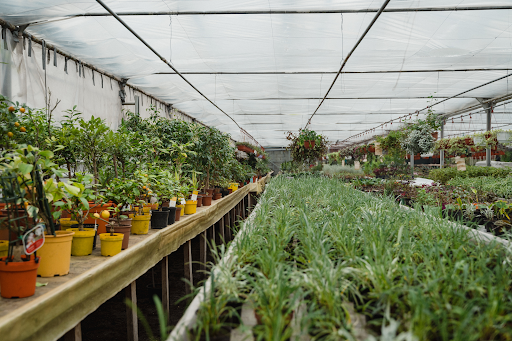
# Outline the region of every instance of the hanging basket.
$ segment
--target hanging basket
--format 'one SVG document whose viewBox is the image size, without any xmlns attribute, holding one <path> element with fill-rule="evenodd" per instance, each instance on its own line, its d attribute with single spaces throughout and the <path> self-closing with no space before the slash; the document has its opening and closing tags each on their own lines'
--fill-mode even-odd
<svg viewBox="0 0 512 341">
<path fill-rule="evenodd" d="M 436 140 L 438 139 L 438 135 L 439 133 L 438 132 L 434 132 L 431 134 L 435 141 Z"/>
<path fill-rule="evenodd" d="M 474 145 L 474 141 L 473 138 L 469 137 L 466 137 L 465 140 L 465 145 L 469 146 L 473 146 Z"/>
<path fill-rule="evenodd" d="M 248 153 L 254 153 L 254 150 L 244 145 L 239 145 L 238 144 L 237 149 L 240 151 Z"/>
</svg>

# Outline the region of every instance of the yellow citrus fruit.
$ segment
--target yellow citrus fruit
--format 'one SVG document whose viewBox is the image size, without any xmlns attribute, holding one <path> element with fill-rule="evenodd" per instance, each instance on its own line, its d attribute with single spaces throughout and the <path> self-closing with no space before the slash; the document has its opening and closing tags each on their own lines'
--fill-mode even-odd
<svg viewBox="0 0 512 341">
<path fill-rule="evenodd" d="M 23 107 L 19 109 L 21 113 L 24 113 L 25 111 L 25 107 L 24 109 Z"/>
<path fill-rule="evenodd" d="M 14 124 L 17 128 L 18 126 L 19 128 L 20 124 L 19 122 L 15 122 Z"/>
<path fill-rule="evenodd" d="M 101 213 L 101 217 L 104 219 L 108 219 L 110 216 L 110 212 L 107 210 L 103 210 Z"/>
<path fill-rule="evenodd" d="M 28 202 L 24 202 L 24 205 L 26 209 L 29 205 L 29 203 Z"/>
<path fill-rule="evenodd" d="M 11 106 L 7 109 L 11 112 L 15 111 L 15 107 L 13 106 Z"/>
<path fill-rule="evenodd" d="M 99 219 L 100 217 L 101 216 L 97 213 L 95 213 L 93 214 L 94 218 Z"/>
<path fill-rule="evenodd" d="M 147 187 L 145 186 L 143 186 L 144 191 Z"/>
<path fill-rule="evenodd" d="M 25 127 L 21 127 L 20 130 L 22 132 L 26 132 L 26 128 Z"/>
<path fill-rule="evenodd" d="M 8 137 L 12 138 L 14 135 L 12 132 L 9 132 L 7 133 Z"/>
</svg>

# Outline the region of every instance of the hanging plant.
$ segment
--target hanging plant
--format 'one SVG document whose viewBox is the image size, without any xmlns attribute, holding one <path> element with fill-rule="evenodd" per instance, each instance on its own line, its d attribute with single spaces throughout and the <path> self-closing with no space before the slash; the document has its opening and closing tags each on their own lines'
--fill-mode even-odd
<svg viewBox="0 0 512 341">
<path fill-rule="evenodd" d="M 298 134 L 290 132 L 287 133 L 287 139 L 290 143 L 287 149 L 291 151 L 293 160 L 300 163 L 313 162 L 320 159 L 326 155 L 328 148 L 327 144 L 328 142 L 324 136 L 318 135 L 313 131 L 301 129 Z M 304 142 L 309 141 L 309 144 Z M 312 140 L 315 143 L 311 143 Z"/>
</svg>

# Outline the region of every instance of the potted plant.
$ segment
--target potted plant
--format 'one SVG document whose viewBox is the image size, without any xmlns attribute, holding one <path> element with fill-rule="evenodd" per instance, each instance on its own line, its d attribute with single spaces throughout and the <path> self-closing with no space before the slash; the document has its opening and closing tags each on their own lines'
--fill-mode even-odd
<svg viewBox="0 0 512 341">
<path fill-rule="evenodd" d="M 126 237 L 126 233 L 115 233 L 114 229 L 114 225 L 110 220 L 110 223 L 106 226 L 110 228 L 110 233 L 104 233 L 100 234 L 101 248 L 101 255 L 106 257 L 110 256 L 114 256 L 122 251 L 123 247 L 124 238 Z M 118 220 L 124 219 L 127 217 L 121 214 L 121 209 L 118 205 L 114 207 L 110 207 L 109 210 L 116 216 Z M 101 215 L 104 219 L 108 219 L 110 215 L 106 213 L 110 211 L 103 211 Z"/>
<path fill-rule="evenodd" d="M 130 232 L 131 232 L 132 220 L 126 213 L 132 205 L 136 204 L 136 199 L 140 194 L 137 183 L 135 181 L 128 179 L 117 179 L 117 178 L 111 181 L 107 189 L 103 195 L 108 200 L 114 202 L 113 206 L 109 207 L 109 210 L 112 214 L 106 229 L 115 233 L 122 233 L 124 236 L 122 244 L 122 249 L 128 248 Z"/>
<path fill-rule="evenodd" d="M 72 179 L 67 183 L 61 183 L 63 191 L 63 200 L 59 202 L 55 203 L 55 205 L 69 212 L 72 220 L 78 221 L 76 226 L 66 230 L 75 232 L 72 243 L 71 256 L 86 256 L 91 254 L 93 249 L 94 240 L 97 232 L 96 228 L 85 228 L 84 225 L 86 220 L 90 215 L 91 206 L 90 202 L 95 202 L 100 199 L 95 193 L 94 177 L 90 174 L 76 173 L 76 177 Z M 99 205 L 99 203 L 92 205 Z"/>
<path fill-rule="evenodd" d="M 29 234 L 33 230 L 34 226 L 33 221 L 29 219 L 28 214 L 23 206 L 23 193 L 19 186 L 17 174 L 4 171 L 0 179 L 0 184 L 2 191 L 2 200 L 6 205 L 6 217 L 1 218 L 3 228 L 7 227 L 9 231 L 8 252 L 7 256 L 0 258 L 0 293 L 3 298 L 17 298 L 28 297 L 34 295 L 36 286 L 37 270 L 39 266 L 40 258 L 35 253 L 25 254 L 25 249 L 22 242 L 24 236 Z M 16 237 L 11 240 L 13 233 Z"/>
<path fill-rule="evenodd" d="M 316 132 L 311 130 L 305 129 L 301 129 L 299 132 L 299 142 L 307 149 L 313 149 L 315 146 L 317 138 L 317 136 Z"/>
<path fill-rule="evenodd" d="M 52 177 L 43 182 L 43 176 L 63 176 L 64 170 L 58 168 L 57 164 L 52 162 L 54 155 L 51 151 L 41 151 L 37 148 L 30 146 L 19 146 L 18 149 L 6 154 L 2 161 L 1 167 L 3 172 L 8 172 L 17 176 L 21 188 L 24 194 L 24 204 L 29 215 L 35 222 L 42 221 L 45 227 L 45 243 L 38 252 L 39 256 L 43 257 L 38 270 L 38 275 L 42 277 L 52 277 L 56 275 L 62 276 L 68 274 L 70 266 L 71 246 L 74 232 L 66 231 L 55 231 L 54 218 L 58 218 L 61 211 L 51 209 L 50 205 L 52 202 L 59 203 L 63 196 L 62 183 L 57 183 Z"/>
<path fill-rule="evenodd" d="M 169 223 L 169 216 L 170 210 L 164 210 L 163 204 L 175 196 L 176 190 L 176 186 L 173 180 L 173 175 L 167 170 L 162 170 L 155 167 L 150 174 L 149 179 L 151 188 L 156 195 L 158 202 L 158 210 L 151 210 L 151 227 L 154 229 L 159 229 L 167 227 Z"/>
</svg>

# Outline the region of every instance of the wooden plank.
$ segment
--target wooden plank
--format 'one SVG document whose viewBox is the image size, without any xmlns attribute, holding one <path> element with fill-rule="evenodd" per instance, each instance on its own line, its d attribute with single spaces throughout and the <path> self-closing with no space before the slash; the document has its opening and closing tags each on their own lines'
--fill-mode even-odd
<svg viewBox="0 0 512 341">
<path fill-rule="evenodd" d="M 190 282 L 185 284 L 186 286 L 186 292 L 187 294 L 191 293 L 191 287 L 189 286 L 193 286 L 193 277 L 192 262 L 191 239 L 184 244 L 184 277 Z"/>
<path fill-rule="evenodd" d="M 127 341 L 138 341 L 138 329 L 137 306 L 136 283 L 136 281 L 132 281 L 125 289 L 125 294 L 126 298 L 132 302 L 132 308 L 126 305 L 127 321 Z"/>
<path fill-rule="evenodd" d="M 61 337 L 105 302 L 160 262 L 162 258 L 177 250 L 181 245 L 206 230 L 228 212 L 249 192 L 255 190 L 255 185 L 251 184 L 222 199 L 216 201 L 210 206 L 198 208 L 196 214 L 185 216 L 178 222 L 163 229 L 149 231 L 147 235 L 131 235 L 129 248 L 114 257 L 102 257 L 100 248 L 95 249 L 92 255 L 85 257 L 71 257 L 70 275 L 44 279 L 49 284 L 44 287 L 38 287 L 34 296 L 20 300 L 11 300 L 0 298 L 0 333 L 2 341 L 53 341 Z M 31 321 L 30 328 L 21 328 L 27 321 Z"/>
<path fill-rule="evenodd" d="M 164 312 L 168 315 L 166 316 L 169 317 L 170 311 L 170 303 L 169 280 L 169 256 L 164 256 L 161 262 L 161 275 L 162 297 L 162 303 Z"/>
<path fill-rule="evenodd" d="M 63 340 L 64 341 L 81 341 L 82 339 L 81 327 L 81 323 L 78 323 L 78 324 L 64 335 Z"/>
<path fill-rule="evenodd" d="M 206 269 L 207 261 L 207 235 L 207 231 L 203 231 L 199 236 L 200 246 L 200 270 L 203 271 L 203 275 Z"/>
</svg>

